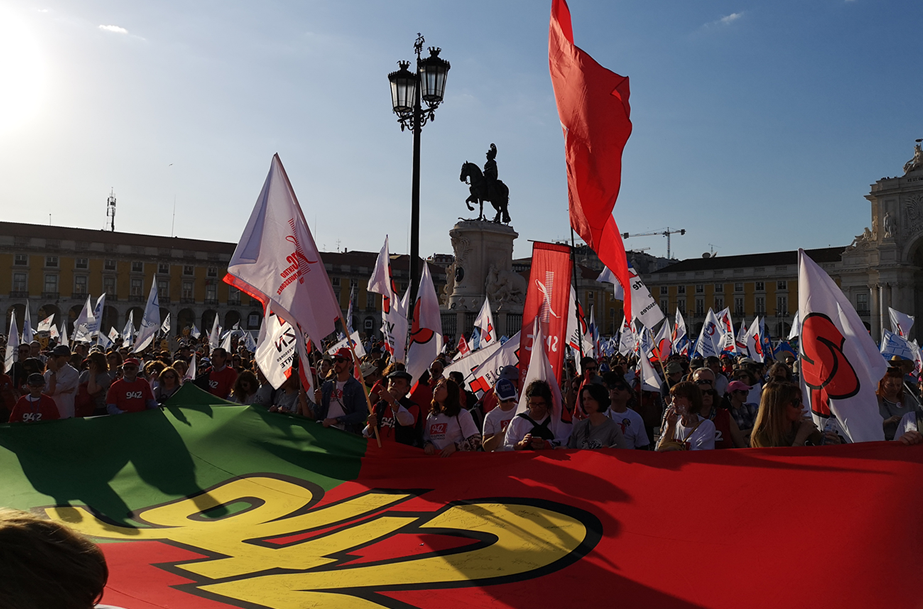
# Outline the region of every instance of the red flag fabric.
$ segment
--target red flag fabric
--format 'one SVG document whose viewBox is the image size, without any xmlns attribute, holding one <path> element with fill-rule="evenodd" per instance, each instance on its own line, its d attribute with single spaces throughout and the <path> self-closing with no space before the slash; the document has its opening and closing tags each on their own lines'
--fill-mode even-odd
<svg viewBox="0 0 923 609">
<path fill-rule="evenodd" d="M 533 246 L 532 263 L 522 322 L 523 333 L 521 339 L 525 355 L 531 351 L 534 338 L 532 331 L 534 319 L 540 316 L 542 334 L 545 338 L 545 349 L 556 378 L 560 379 L 567 337 L 566 336 L 572 266 L 570 259 L 570 247 L 565 245 L 535 242 Z M 521 360 L 528 361 L 528 357 L 524 355 Z"/>
<path fill-rule="evenodd" d="M 565 0 L 552 0 L 549 40 L 549 67 L 560 119 L 564 131 L 570 219 L 571 226 L 614 274 L 623 287 L 625 316 L 632 319 L 630 278 L 624 246 L 612 212 L 620 189 L 622 152 L 631 132 L 629 97 L 629 80 L 601 66 L 590 55 L 574 45 L 570 14 Z"/>
</svg>

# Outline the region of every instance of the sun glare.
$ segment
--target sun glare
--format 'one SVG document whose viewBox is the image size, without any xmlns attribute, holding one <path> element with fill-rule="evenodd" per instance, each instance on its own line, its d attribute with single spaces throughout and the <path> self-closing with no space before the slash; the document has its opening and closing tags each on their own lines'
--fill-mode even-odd
<svg viewBox="0 0 923 609">
<path fill-rule="evenodd" d="M 0 88 L 0 134 L 5 134 L 25 126 L 37 113 L 42 102 L 45 85 L 45 68 L 38 41 L 25 20 L 10 10 L 0 7 Z"/>
</svg>

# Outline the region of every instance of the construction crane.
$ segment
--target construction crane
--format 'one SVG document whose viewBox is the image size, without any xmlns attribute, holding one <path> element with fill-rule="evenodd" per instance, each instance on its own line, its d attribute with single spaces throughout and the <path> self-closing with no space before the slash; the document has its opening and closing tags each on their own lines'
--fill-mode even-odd
<svg viewBox="0 0 923 609">
<path fill-rule="evenodd" d="M 667 259 L 671 261 L 671 234 L 677 234 L 684 235 L 686 231 L 685 229 L 681 229 L 671 230 L 668 226 L 665 230 L 645 233 L 640 233 L 630 234 L 626 232 L 622 234 L 623 239 L 626 239 L 630 237 L 637 237 L 661 235 L 667 237 Z"/>
</svg>

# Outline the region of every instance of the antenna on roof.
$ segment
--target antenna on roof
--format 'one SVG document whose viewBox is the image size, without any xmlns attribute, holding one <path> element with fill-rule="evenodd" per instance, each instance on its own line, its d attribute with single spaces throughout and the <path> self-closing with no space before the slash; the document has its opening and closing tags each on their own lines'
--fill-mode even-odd
<svg viewBox="0 0 923 609">
<path fill-rule="evenodd" d="M 106 226 L 105 230 L 112 232 L 114 232 L 115 228 L 116 199 L 114 195 L 114 188 L 110 190 L 110 194 L 107 200 L 106 216 L 107 216 Z"/>
</svg>

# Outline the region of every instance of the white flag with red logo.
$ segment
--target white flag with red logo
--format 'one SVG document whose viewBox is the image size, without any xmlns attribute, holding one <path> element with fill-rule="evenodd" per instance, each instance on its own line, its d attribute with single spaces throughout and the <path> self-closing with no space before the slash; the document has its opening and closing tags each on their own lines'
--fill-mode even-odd
<svg viewBox="0 0 923 609">
<path fill-rule="evenodd" d="M 709 308 L 704 321 L 696 346 L 696 353 L 704 357 L 715 356 L 720 356 L 722 349 L 724 336 L 721 323 L 711 308 Z"/>
<path fill-rule="evenodd" d="M 484 303 L 474 323 L 474 327 L 479 330 L 479 344 L 478 348 L 482 349 L 497 341 L 497 338 L 492 313 L 490 308 L 489 299 L 486 297 Z"/>
<path fill-rule="evenodd" d="M 456 361 L 461 359 L 471 354 L 471 351 L 466 340 L 464 335 L 462 334 L 459 339 L 459 341 L 456 349 L 457 351 Z"/>
<path fill-rule="evenodd" d="M 521 386 L 520 398 L 516 411 L 517 415 L 528 412 L 528 398 L 525 391 L 533 381 L 540 380 L 545 381 L 551 389 L 554 403 L 549 412 L 551 419 L 549 426 L 554 435 L 555 444 L 559 445 L 566 442 L 570 435 L 572 424 L 564 418 L 563 400 L 559 384 L 545 350 L 539 346 L 543 344 L 544 339 L 541 320 L 536 316 L 532 330 L 533 341 L 528 360 L 528 367 Z"/>
<path fill-rule="evenodd" d="M 414 308 L 413 319 L 407 352 L 406 371 L 413 376 L 414 381 L 418 381 L 431 364 L 442 351 L 443 345 L 440 313 L 438 299 L 429 269 L 428 264 L 424 263 L 416 303 Z"/>
<path fill-rule="evenodd" d="M 254 356 L 259 369 L 274 389 L 279 389 L 290 375 L 293 361 L 296 352 L 297 332 L 288 322 L 279 318 L 272 310 L 268 308 L 268 312 L 261 327 Z"/>
<path fill-rule="evenodd" d="M 741 320 L 740 328 L 735 339 L 735 343 L 738 353 L 744 354 L 748 353 L 747 338 L 749 332 L 744 320 Z"/>
<path fill-rule="evenodd" d="M 567 345 L 583 356 L 595 357 L 595 344 L 591 332 L 575 290 L 572 283 L 570 289 L 570 295 L 566 334 Z M 575 359 L 576 373 L 583 374 L 579 356 Z"/>
<path fill-rule="evenodd" d="M 655 354 L 661 362 L 665 362 L 669 358 L 672 353 L 672 349 L 673 345 L 671 337 L 671 333 L 668 320 L 665 319 L 660 329 L 654 339 L 654 344 Z"/>
<path fill-rule="evenodd" d="M 388 237 L 386 234 L 384 244 L 379 254 L 374 271 L 369 281 L 367 291 L 382 295 L 382 330 L 386 349 L 392 356 L 393 361 L 404 362 L 407 339 L 407 313 L 398 295 L 390 262 L 389 245 Z"/>
<path fill-rule="evenodd" d="M 800 335 L 800 324 L 801 326 L 800 317 L 800 312 L 796 310 L 788 338 L 789 342 Z"/>
<path fill-rule="evenodd" d="M 892 327 L 892 332 L 904 338 L 908 337 L 910 330 L 914 323 L 915 317 L 901 312 L 889 307 L 889 315 Z"/>
<path fill-rule="evenodd" d="M 754 319 L 747 333 L 746 341 L 748 354 L 750 359 L 763 364 L 765 357 L 763 351 L 760 319 L 757 315 Z"/>
<path fill-rule="evenodd" d="M 513 336 L 503 343 L 496 342 L 487 348 L 473 352 L 470 356 L 456 361 L 444 369 L 443 375 L 447 377 L 452 371 L 458 371 L 463 375 L 467 389 L 474 393 L 480 398 L 488 391 L 492 389 L 504 367 L 509 366 L 519 367 L 520 333 L 518 332 Z"/>
<path fill-rule="evenodd" d="M 800 362 L 801 380 L 804 390 L 805 405 L 809 406 L 816 420 L 823 420 L 833 414 L 853 442 L 884 440 L 884 433 L 876 393 L 878 381 L 884 376 L 888 366 L 849 300 L 833 280 L 805 254 L 804 250 L 799 249 L 799 310 L 801 314 Z"/>
<path fill-rule="evenodd" d="M 666 317 L 635 269 L 629 264 L 629 278 L 631 283 L 632 291 L 631 300 L 633 317 L 637 319 L 646 327 L 651 328 Z"/>
<path fill-rule="evenodd" d="M 295 326 L 299 326 L 319 345 L 323 338 L 334 332 L 336 319 L 341 316 L 341 311 L 322 261 L 295 194 L 278 155 L 274 155 L 268 175 L 230 263 L 224 281 L 260 300 L 266 308 L 272 301 L 272 309 Z"/>
<path fill-rule="evenodd" d="M 689 346 L 689 338 L 688 336 L 685 322 L 680 310 L 677 307 L 675 317 L 672 337 L 673 347 L 676 351 L 676 352 L 684 356 L 688 356 Z"/>
<path fill-rule="evenodd" d="M 51 314 L 51 315 L 40 321 L 37 327 L 37 332 L 50 332 L 55 314 Z"/>
</svg>

